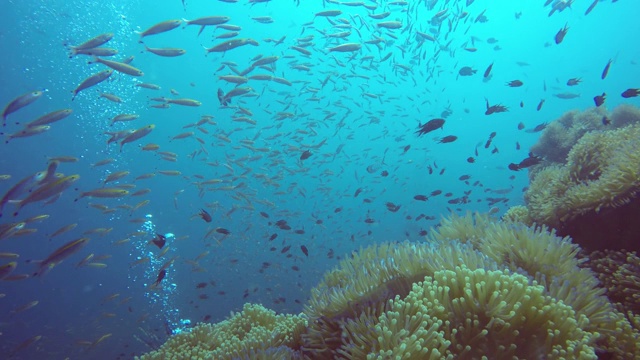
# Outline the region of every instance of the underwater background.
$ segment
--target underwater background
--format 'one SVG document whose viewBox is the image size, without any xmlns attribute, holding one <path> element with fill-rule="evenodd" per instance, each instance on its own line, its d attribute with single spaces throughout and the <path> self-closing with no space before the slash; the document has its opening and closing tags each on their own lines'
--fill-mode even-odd
<svg viewBox="0 0 640 360">
<path fill-rule="evenodd" d="M 0 100 L 3 105 L 22 95 L 40 89 L 42 97 L 7 116 L 0 152 L 0 194 L 7 194 L 18 181 L 47 168 L 52 158 L 58 158 L 57 172 L 81 176 L 50 205 L 38 200 L 19 209 L 16 201 L 28 196 L 28 190 L 6 200 L 0 221 L 3 230 L 41 214 L 0 239 L 0 266 L 16 260 L 17 268 L 0 282 L 0 351 L 15 359 L 131 358 L 157 348 L 170 336 L 201 322 L 219 322 L 251 301 L 280 313 L 299 313 L 325 272 L 362 247 L 381 242 L 419 241 L 449 213 L 484 212 L 498 219 L 509 207 L 524 204 L 523 192 L 529 184 L 528 170 L 512 171 L 508 166 L 526 159 L 546 124 L 570 111 L 594 108 L 594 97 L 606 92 L 606 110 L 625 104 L 639 105 L 639 98 L 619 96 L 627 89 L 640 87 L 638 35 L 640 4 L 633 1 L 601 1 L 585 16 L 591 1 L 578 0 L 550 15 L 551 9 L 563 5 L 541 1 L 365 1 L 361 4 L 314 1 L 67 1 L 5 1 L 1 2 L 0 46 L 2 50 Z M 114 33 L 107 46 L 118 50 L 112 61 L 134 56 L 131 64 L 145 73 L 139 78 L 115 71 L 107 80 L 78 93 L 73 102 L 71 93 L 85 78 L 108 68 L 83 55 L 69 56 L 69 48 L 103 33 Z M 208 25 L 198 36 L 198 25 L 186 25 L 142 39 L 137 33 L 165 20 L 214 16 L 229 16 L 228 23 L 241 27 L 237 37 L 256 41 L 225 52 L 204 51 L 228 39 L 214 37 L 232 31 Z M 225 107 L 217 96 L 219 88 L 227 95 L 237 85 L 219 78 L 249 68 L 259 55 L 280 57 L 246 75 L 265 74 L 286 79 L 289 83 L 248 79 L 249 96 L 234 97 Z M 74 111 L 39 135 L 12 138 L 26 123 L 52 111 L 68 108 Z M 42 275 L 37 264 L 69 241 L 88 236 L 89 243 Z M 140 128 L 154 123 L 155 127 L 147 136 L 124 145 L 110 143 L 106 132 Z M 123 185 L 130 193 L 149 188 L 143 195 L 111 198 L 81 197 L 82 192 Z M 152 107 L 151 97 L 184 98 L 200 101 L 200 106 Z M 145 45 L 152 48 L 182 48 L 186 54 L 164 58 L 145 50 Z M 435 117 L 445 119 L 444 126 L 419 137 L 419 127 Z M 358 51 L 328 51 L 344 42 L 362 44 Z M 134 121 L 111 123 L 117 114 L 138 114 Z M 485 115 L 489 106 L 503 104 L 508 111 Z M 400 21 L 397 30 L 376 26 L 383 21 Z M 108 175 L 127 170 L 125 177 L 105 184 Z M 98 96 L 103 92 L 121 97 L 121 104 Z M 75 223 L 75 228 L 52 238 L 57 229 Z M 385 20 L 375 20 L 367 14 L 391 12 Z M 315 16 L 326 10 L 341 10 L 338 16 Z M 136 86 L 140 83 L 158 84 L 159 91 Z M 211 215 L 211 223 L 198 216 L 202 208 Z M 160 145 L 157 151 L 141 150 L 147 143 Z M 558 44 L 557 33 L 566 26 L 569 30 Z M 162 249 L 151 240 L 166 236 Z M 582 79 L 576 86 L 567 86 L 568 79 Z M 309 55 L 291 48 L 303 44 Z M 441 139 L 450 135 L 458 137 L 452 143 Z M 212 118 L 194 126 L 204 115 Z M 506 86 L 517 79 L 522 86 Z M 490 76 L 482 75 L 492 63 Z M 465 66 L 474 71 L 463 76 Z"/>
</svg>

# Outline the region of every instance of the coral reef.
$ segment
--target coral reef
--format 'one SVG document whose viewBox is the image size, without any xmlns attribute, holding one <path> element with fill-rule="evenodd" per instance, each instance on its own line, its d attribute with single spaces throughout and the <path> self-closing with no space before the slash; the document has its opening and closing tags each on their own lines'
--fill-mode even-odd
<svg viewBox="0 0 640 360">
<path fill-rule="evenodd" d="M 241 312 L 233 315 L 225 321 L 215 324 L 200 323 L 188 332 L 180 333 L 171 337 L 158 349 L 136 359 L 145 360 L 161 359 L 166 360 L 197 359 L 270 359 L 274 360 L 287 359 L 297 359 L 301 357 L 297 351 L 300 345 L 300 335 L 307 325 L 306 317 L 298 315 L 277 315 L 272 311 L 259 305 L 245 304 Z"/>
<path fill-rule="evenodd" d="M 615 307 L 607 297 L 595 274 L 585 266 L 588 262 L 578 256 L 581 247 L 543 227 L 529 227 L 513 221 L 495 222 L 489 215 L 468 214 L 464 216 L 452 215 L 431 231 L 428 241 L 417 243 L 408 242 L 373 245 L 355 253 L 326 274 L 322 282 L 314 289 L 302 315 L 296 316 L 277 315 L 261 307 L 247 304 L 242 312 L 219 324 L 201 324 L 188 333 L 174 336 L 157 351 L 144 355 L 141 359 L 213 358 L 218 359 L 425 359 L 597 359 L 600 355 L 616 359 L 640 359 L 640 319 L 630 311 Z M 623 286 L 631 269 L 608 266 L 609 272 L 602 272 L 607 278 L 620 278 L 610 289 Z M 635 295 L 624 294 L 632 302 Z"/>
</svg>

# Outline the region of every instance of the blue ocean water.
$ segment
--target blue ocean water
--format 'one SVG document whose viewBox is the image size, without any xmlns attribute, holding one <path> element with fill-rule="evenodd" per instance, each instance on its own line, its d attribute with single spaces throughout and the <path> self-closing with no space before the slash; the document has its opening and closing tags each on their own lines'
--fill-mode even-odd
<svg viewBox="0 0 640 360">
<path fill-rule="evenodd" d="M 593 97 L 606 91 L 609 110 L 622 103 L 638 104 L 637 98 L 623 99 L 619 94 L 626 89 L 640 87 L 637 40 L 639 4 L 631 0 L 598 2 L 592 13 L 584 15 L 592 1 L 580 0 L 550 16 L 551 4 L 545 7 L 545 1 L 473 1 L 363 2 L 378 9 L 319 1 L 226 2 L 209 0 L 51 1 L 6 1 L 1 2 L 0 46 L 2 50 L 0 104 L 9 104 L 14 98 L 37 89 L 45 92 L 38 100 L 8 116 L 0 152 L 0 194 L 5 195 L 19 180 L 46 169 L 50 157 L 75 157 L 77 161 L 60 163 L 57 172 L 81 177 L 52 204 L 29 203 L 14 216 L 16 204 L 6 203 L 0 225 L 19 223 L 38 214 L 48 218 L 26 224 L 21 235 L 0 239 L 0 252 L 19 254 L 18 258 L 1 257 L 0 264 L 16 261 L 15 280 L 0 280 L 0 352 L 14 359 L 130 358 L 158 347 L 170 335 L 201 321 L 219 322 L 246 302 L 261 303 L 278 312 L 299 313 L 311 289 L 333 265 L 357 249 L 377 242 L 419 240 L 449 212 L 492 211 L 497 217 L 509 207 L 523 203 L 522 191 L 528 184 L 527 172 L 507 170 L 507 165 L 525 159 L 540 133 L 517 130 L 520 122 L 528 129 L 560 117 L 566 111 L 594 107 Z M 67 48 L 109 31 L 115 35 L 105 46 L 119 50 L 113 61 L 135 56 L 131 65 L 145 72 L 141 78 L 115 72 L 107 81 L 82 91 L 72 100 L 71 92 L 86 78 L 108 67 L 88 63 L 90 56 L 70 56 Z M 164 20 L 228 15 L 228 23 L 242 27 L 237 37 L 257 41 L 222 53 L 204 51 L 227 40 L 215 38 L 229 30 L 191 25 L 143 38 L 145 45 L 153 48 L 176 47 L 187 51 L 180 57 L 162 57 L 146 51 L 138 33 Z M 218 88 L 226 94 L 236 86 L 218 77 L 247 69 L 260 56 L 279 56 L 277 61 L 246 75 L 267 74 L 287 79 L 291 84 L 249 79 L 250 96 L 234 97 L 226 108 L 217 99 Z M 74 112 L 42 134 L 3 141 L 40 115 L 70 107 Z M 84 237 L 91 238 L 87 245 L 40 277 L 37 263 L 68 242 Z M 149 194 L 116 198 L 79 198 L 81 193 L 107 186 L 136 184 L 129 192 L 149 188 Z M 148 136 L 123 146 L 108 144 L 106 132 L 140 128 L 153 123 L 156 127 Z M 165 109 L 153 108 L 152 97 L 185 98 L 201 101 L 198 107 L 172 105 Z M 433 118 L 446 118 L 444 128 L 417 137 L 418 126 Z M 360 52 L 339 52 L 327 50 L 342 43 L 363 43 Z M 150 143 L 177 155 L 174 162 L 141 147 Z M 485 116 L 486 103 L 507 105 L 508 111 Z M 135 121 L 110 124 L 112 117 L 124 113 L 140 115 Z M 158 233 L 167 236 L 165 255 L 151 241 Z M 400 29 L 388 30 L 375 26 L 382 21 L 400 21 Z M 121 180 L 103 185 L 108 174 L 129 171 Z M 99 97 L 100 93 L 113 93 L 123 99 L 121 104 Z M 77 222 L 76 228 L 51 239 L 57 229 Z M 338 17 L 314 16 L 318 11 L 342 10 Z M 566 25 L 569 31 L 559 45 L 553 37 Z M 152 286 L 164 265 L 167 274 L 156 289 Z M 304 45 L 310 56 L 291 48 L 310 36 Z M 581 95 L 573 99 L 560 99 L 552 95 L 569 92 Z M 202 208 L 213 216 L 210 224 L 197 215 Z M 140 82 L 157 84 L 160 91 L 134 86 Z M 375 20 L 367 14 L 391 12 L 385 20 Z M 458 75 L 465 65 L 478 72 L 470 76 Z M 188 128 L 208 114 L 213 122 Z M 448 134 L 458 136 L 453 143 L 437 143 Z M 191 130 L 195 135 L 173 141 L 172 137 Z M 578 86 L 566 87 L 569 78 L 582 78 Z M 490 80 L 482 80 L 485 69 L 493 63 Z M 519 88 L 504 85 L 512 79 L 524 82 Z M 601 79 L 602 70 L 612 60 L 608 77 Z M 92 165 L 109 157 L 115 160 L 103 166 Z M 253 18 L 269 16 L 274 22 L 262 23 Z M 420 193 L 430 197 L 426 202 L 413 199 Z M 435 41 L 425 40 L 417 31 L 434 36 Z M 133 181 L 137 176 L 154 173 L 152 178 Z M 497 133 L 487 149 L 484 145 L 492 132 Z M 285 219 L 290 231 L 275 225 Z M 157 171 L 180 171 L 179 175 L 165 175 Z M 232 119 L 247 116 L 256 124 Z M 150 202 L 134 210 L 130 209 L 146 199 Z M 433 16 L 444 10 L 441 23 Z M 311 157 L 301 160 L 304 151 L 311 151 Z M 349 30 L 347 37 L 331 36 Z M 95 257 L 79 265 L 91 253 Z"/>
</svg>

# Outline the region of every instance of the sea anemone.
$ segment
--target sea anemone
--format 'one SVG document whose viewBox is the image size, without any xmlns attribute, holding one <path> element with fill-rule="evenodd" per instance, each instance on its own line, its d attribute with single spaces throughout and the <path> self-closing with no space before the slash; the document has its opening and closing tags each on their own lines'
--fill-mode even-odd
<svg viewBox="0 0 640 360">
<path fill-rule="evenodd" d="M 542 133 L 537 143 L 531 147 L 531 152 L 546 159 L 544 166 L 554 163 L 564 163 L 567 155 L 575 143 L 586 133 L 593 130 L 602 130 L 605 126 L 602 122 L 602 118 L 606 115 L 606 111 L 602 108 L 595 107 L 579 113 L 577 110 L 566 112 L 560 117 L 549 124 Z"/>
<path fill-rule="evenodd" d="M 610 115 L 611 125 L 616 128 L 622 127 L 631 124 L 640 123 L 640 109 L 634 106 L 627 104 L 621 104 L 614 109 Z"/>
<path fill-rule="evenodd" d="M 525 224 L 525 225 L 529 226 L 533 225 L 533 221 L 529 214 L 529 210 L 526 206 L 520 205 L 516 205 L 509 208 L 502 217 L 501 219 L 506 222 L 519 223 Z"/>
<path fill-rule="evenodd" d="M 640 258 L 633 252 L 606 250 L 608 251 L 599 251 L 589 254 L 589 259 L 586 265 L 594 271 L 606 291 L 607 297 L 619 308 L 617 309 L 626 315 L 629 311 L 635 316 L 640 315 Z"/>
<path fill-rule="evenodd" d="M 497 264 L 470 246 L 456 242 L 439 244 L 402 242 L 398 244 L 390 244 L 373 245 L 354 254 L 352 258 L 343 260 L 337 268 L 327 273 L 321 283 L 311 291 L 311 297 L 304 311 L 310 322 L 308 332 L 303 335 L 303 349 L 312 359 L 332 359 L 339 354 L 354 346 L 352 338 L 343 335 L 349 323 L 352 329 L 356 319 L 374 319 L 387 310 L 388 300 L 398 297 L 403 299 L 411 291 L 412 285 L 438 270 L 451 269 L 464 264 L 472 269 L 480 268 L 495 269 Z"/>
<path fill-rule="evenodd" d="M 561 234 L 571 235 L 578 243 L 589 250 L 604 249 L 604 245 L 611 249 L 629 248 L 633 250 L 640 248 L 634 236 L 639 225 L 632 219 L 639 205 L 633 202 L 640 187 L 640 124 L 633 124 L 620 129 L 587 133 L 573 147 L 567 157 L 567 163 L 563 166 L 550 166 L 539 171 L 531 182 L 529 189 L 525 195 L 530 216 L 535 222 L 556 228 Z M 618 239 L 604 244 L 598 240 L 613 233 L 619 233 Z M 615 228 L 626 229 L 626 233 L 621 233 Z"/>
<path fill-rule="evenodd" d="M 572 307 L 579 318 L 583 316 L 589 320 L 583 329 L 589 332 L 599 333 L 603 336 L 597 342 L 597 348 L 624 355 L 640 350 L 640 338 L 637 330 L 633 330 L 628 320 L 615 311 L 614 307 L 604 294 L 605 290 L 600 286 L 597 277 L 588 269 L 582 268 L 581 264 L 585 261 L 577 256 L 580 248 L 569 239 L 556 236 L 555 231 L 542 227 L 528 227 L 524 225 L 508 222 L 498 223 L 489 221 L 489 216 L 484 214 L 468 214 L 463 217 L 454 215 L 431 233 L 431 240 L 440 242 L 453 240 L 457 236 L 472 239 L 475 249 L 492 259 L 501 267 L 525 275 L 545 288 L 547 295 Z M 472 228 L 468 224 L 478 224 Z"/>
<path fill-rule="evenodd" d="M 139 357 L 140 360 L 150 360 L 157 359 L 170 360 L 193 359 L 236 359 L 240 358 L 263 359 L 288 359 L 289 354 L 291 359 L 297 359 L 295 350 L 300 347 L 300 336 L 307 325 L 306 318 L 302 315 L 276 315 L 274 311 L 265 308 L 260 305 L 245 304 L 242 311 L 217 324 L 200 323 L 189 331 L 177 334 L 168 339 L 159 349 Z"/>
<path fill-rule="evenodd" d="M 391 301 L 390 309 L 381 316 L 375 327 L 378 341 L 369 358 L 384 359 L 394 358 L 409 359 L 447 358 L 456 359 L 472 359 L 489 358 L 520 359 L 555 358 L 574 359 L 597 359 L 593 346 L 598 336 L 584 330 L 589 320 L 584 316 L 578 316 L 571 307 L 546 294 L 545 289 L 526 277 L 506 270 L 489 271 L 482 269 L 471 270 L 462 265 L 452 270 L 438 271 L 415 285 L 409 295 L 404 299 L 397 298 Z"/>
</svg>

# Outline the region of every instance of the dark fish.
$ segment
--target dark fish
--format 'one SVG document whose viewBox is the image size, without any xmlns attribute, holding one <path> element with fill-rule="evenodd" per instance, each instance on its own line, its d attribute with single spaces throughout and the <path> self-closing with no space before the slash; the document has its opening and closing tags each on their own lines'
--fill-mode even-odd
<svg viewBox="0 0 640 360">
<path fill-rule="evenodd" d="M 371 218 L 367 217 L 364 221 L 365 223 L 370 224 L 375 223 L 375 220 Z"/>
<path fill-rule="evenodd" d="M 300 155 L 300 160 L 305 160 L 309 158 L 312 154 L 310 151 L 306 150 Z"/>
<path fill-rule="evenodd" d="M 519 105 L 520 105 L 521 109 L 522 108 L 524 107 L 524 103 L 522 100 Z"/>
<path fill-rule="evenodd" d="M 513 80 L 506 83 L 506 85 L 510 87 L 519 87 L 523 85 L 523 82 L 519 80 Z"/>
<path fill-rule="evenodd" d="M 436 196 L 441 194 L 443 192 L 440 190 L 436 190 L 432 191 L 430 195 L 432 196 Z"/>
<path fill-rule="evenodd" d="M 476 160 L 472 157 L 468 157 L 467 160 L 468 163 L 474 163 L 475 161 Z"/>
<path fill-rule="evenodd" d="M 463 175 L 459 177 L 459 179 L 460 181 L 464 181 L 469 179 L 472 177 L 469 175 Z"/>
<path fill-rule="evenodd" d="M 388 202 L 385 204 L 388 210 L 392 212 L 396 212 L 402 207 L 399 205 L 397 205 L 390 202 Z"/>
<path fill-rule="evenodd" d="M 493 63 L 491 63 L 487 68 L 484 73 L 483 76 L 484 78 L 488 78 L 490 75 L 491 69 L 492 71 Z"/>
<path fill-rule="evenodd" d="M 484 15 L 484 14 L 486 11 L 486 9 L 485 9 L 476 17 L 475 22 L 486 23 L 488 20 L 487 16 Z"/>
<path fill-rule="evenodd" d="M 196 289 L 200 289 L 204 288 L 209 284 L 205 282 L 201 282 L 196 285 Z"/>
<path fill-rule="evenodd" d="M 362 188 L 359 188 L 355 191 L 354 196 L 355 197 L 356 197 L 362 192 Z"/>
<path fill-rule="evenodd" d="M 485 97 L 486 104 L 486 108 L 485 115 L 490 115 L 494 113 L 504 112 L 508 112 L 508 108 L 500 104 L 494 105 L 489 105 L 489 101 Z"/>
<path fill-rule="evenodd" d="M 437 129 L 442 129 L 445 122 L 445 120 L 440 118 L 438 118 L 430 120 L 423 125 L 419 124 L 418 128 L 420 128 L 415 132 L 420 136 L 421 136 Z"/>
<path fill-rule="evenodd" d="M 596 106 L 597 107 L 603 105 L 606 99 L 606 93 L 603 92 L 602 95 L 595 96 L 593 99 Z"/>
<path fill-rule="evenodd" d="M 303 234 L 305 234 L 305 231 L 302 229 L 296 229 L 298 230 L 294 230 L 294 233 L 302 235 Z"/>
<path fill-rule="evenodd" d="M 202 209 L 201 210 L 199 214 L 198 214 L 205 222 L 209 223 L 212 221 L 212 217 L 211 216 L 206 210 Z"/>
<path fill-rule="evenodd" d="M 582 81 L 581 78 L 572 78 L 567 81 L 567 86 L 575 86 L 579 84 Z"/>
<path fill-rule="evenodd" d="M 269 237 L 269 241 L 272 241 L 278 237 L 278 234 L 275 233 L 273 234 Z"/>
<path fill-rule="evenodd" d="M 606 125 L 610 125 L 611 124 L 611 120 L 606 116 L 603 116 L 602 120 L 602 124 L 606 126 Z"/>
<path fill-rule="evenodd" d="M 305 245 L 301 245 L 300 247 L 301 251 L 305 254 L 304 255 L 308 257 L 308 250 L 306 246 Z"/>
<path fill-rule="evenodd" d="M 534 155 L 531 153 L 529 153 L 529 156 L 521 161 L 517 166 L 521 169 L 526 168 L 539 164 L 542 160 L 542 158 Z"/>
<path fill-rule="evenodd" d="M 516 142 L 516 150 L 520 150 L 521 147 L 520 146 L 519 142 Z"/>
<path fill-rule="evenodd" d="M 387 177 L 389 175 L 388 171 L 384 170 L 381 172 L 381 176 L 383 177 Z"/>
<path fill-rule="evenodd" d="M 496 113 L 507 112 L 508 110 L 508 108 L 502 105 L 498 104 L 496 105 L 488 106 L 486 112 L 485 110 L 485 115 L 490 115 Z"/>
<path fill-rule="evenodd" d="M 521 122 L 520 122 L 517 127 L 519 131 L 520 130 L 521 130 L 525 128 L 525 125 Z"/>
<path fill-rule="evenodd" d="M 539 164 L 542 160 L 542 158 L 534 155 L 531 153 L 529 153 L 529 156 L 521 161 L 520 163 L 516 164 L 512 163 L 507 167 L 511 170 L 516 171 L 533 166 Z"/>
<path fill-rule="evenodd" d="M 549 124 L 545 122 L 537 125 L 532 129 L 529 129 L 525 131 L 528 133 L 534 133 L 539 132 L 545 129 L 548 125 Z"/>
<path fill-rule="evenodd" d="M 626 90 L 620 95 L 624 98 L 628 98 L 635 97 L 640 95 L 640 89 L 634 88 L 630 88 Z"/>
<path fill-rule="evenodd" d="M 287 245 L 289 246 L 284 246 L 286 247 L 282 248 L 281 253 L 286 253 L 291 247 L 291 245 Z"/>
<path fill-rule="evenodd" d="M 489 138 L 485 144 L 484 148 L 487 149 L 490 147 L 491 143 L 493 138 L 491 137 L 489 137 Z"/>
<path fill-rule="evenodd" d="M 160 283 L 165 277 L 166 275 L 166 269 L 162 269 L 158 274 L 156 280 L 152 286 L 153 287 L 157 287 Z"/>
<path fill-rule="evenodd" d="M 231 234 L 230 233 L 230 231 L 224 228 L 216 228 L 216 230 L 215 231 L 222 234 L 227 235 Z"/>
<path fill-rule="evenodd" d="M 556 35 L 555 36 L 555 42 L 556 44 L 560 44 L 563 40 L 567 33 L 569 28 L 568 25 L 569 24 L 565 24 L 564 28 L 560 29 Z"/>
<path fill-rule="evenodd" d="M 261 210 L 260 215 L 265 218 L 269 218 L 269 215 L 266 213 L 262 211 Z"/>
<path fill-rule="evenodd" d="M 542 99 L 541 100 L 538 105 L 537 107 L 537 111 L 540 111 L 545 101 L 546 100 Z"/>
<path fill-rule="evenodd" d="M 440 143 L 449 143 L 453 142 L 457 140 L 457 136 L 451 135 L 449 135 L 442 138 L 437 142 Z"/>
<path fill-rule="evenodd" d="M 427 201 L 428 199 L 429 198 L 425 195 L 416 195 L 413 197 L 415 200 L 422 201 Z"/>
<path fill-rule="evenodd" d="M 603 80 L 607 77 L 611 65 L 613 60 L 611 59 L 610 59 L 603 70 L 601 77 Z"/>
<path fill-rule="evenodd" d="M 166 242 L 166 237 L 160 234 L 156 234 L 156 237 L 151 241 L 160 249 L 162 249 L 164 246 Z"/>
<path fill-rule="evenodd" d="M 342 211 L 342 207 L 339 207 L 334 209 L 334 213 L 338 213 Z"/>
<path fill-rule="evenodd" d="M 459 75 L 464 76 L 470 76 L 476 73 L 478 71 L 467 66 L 464 67 L 462 67 L 459 71 Z"/>
</svg>

